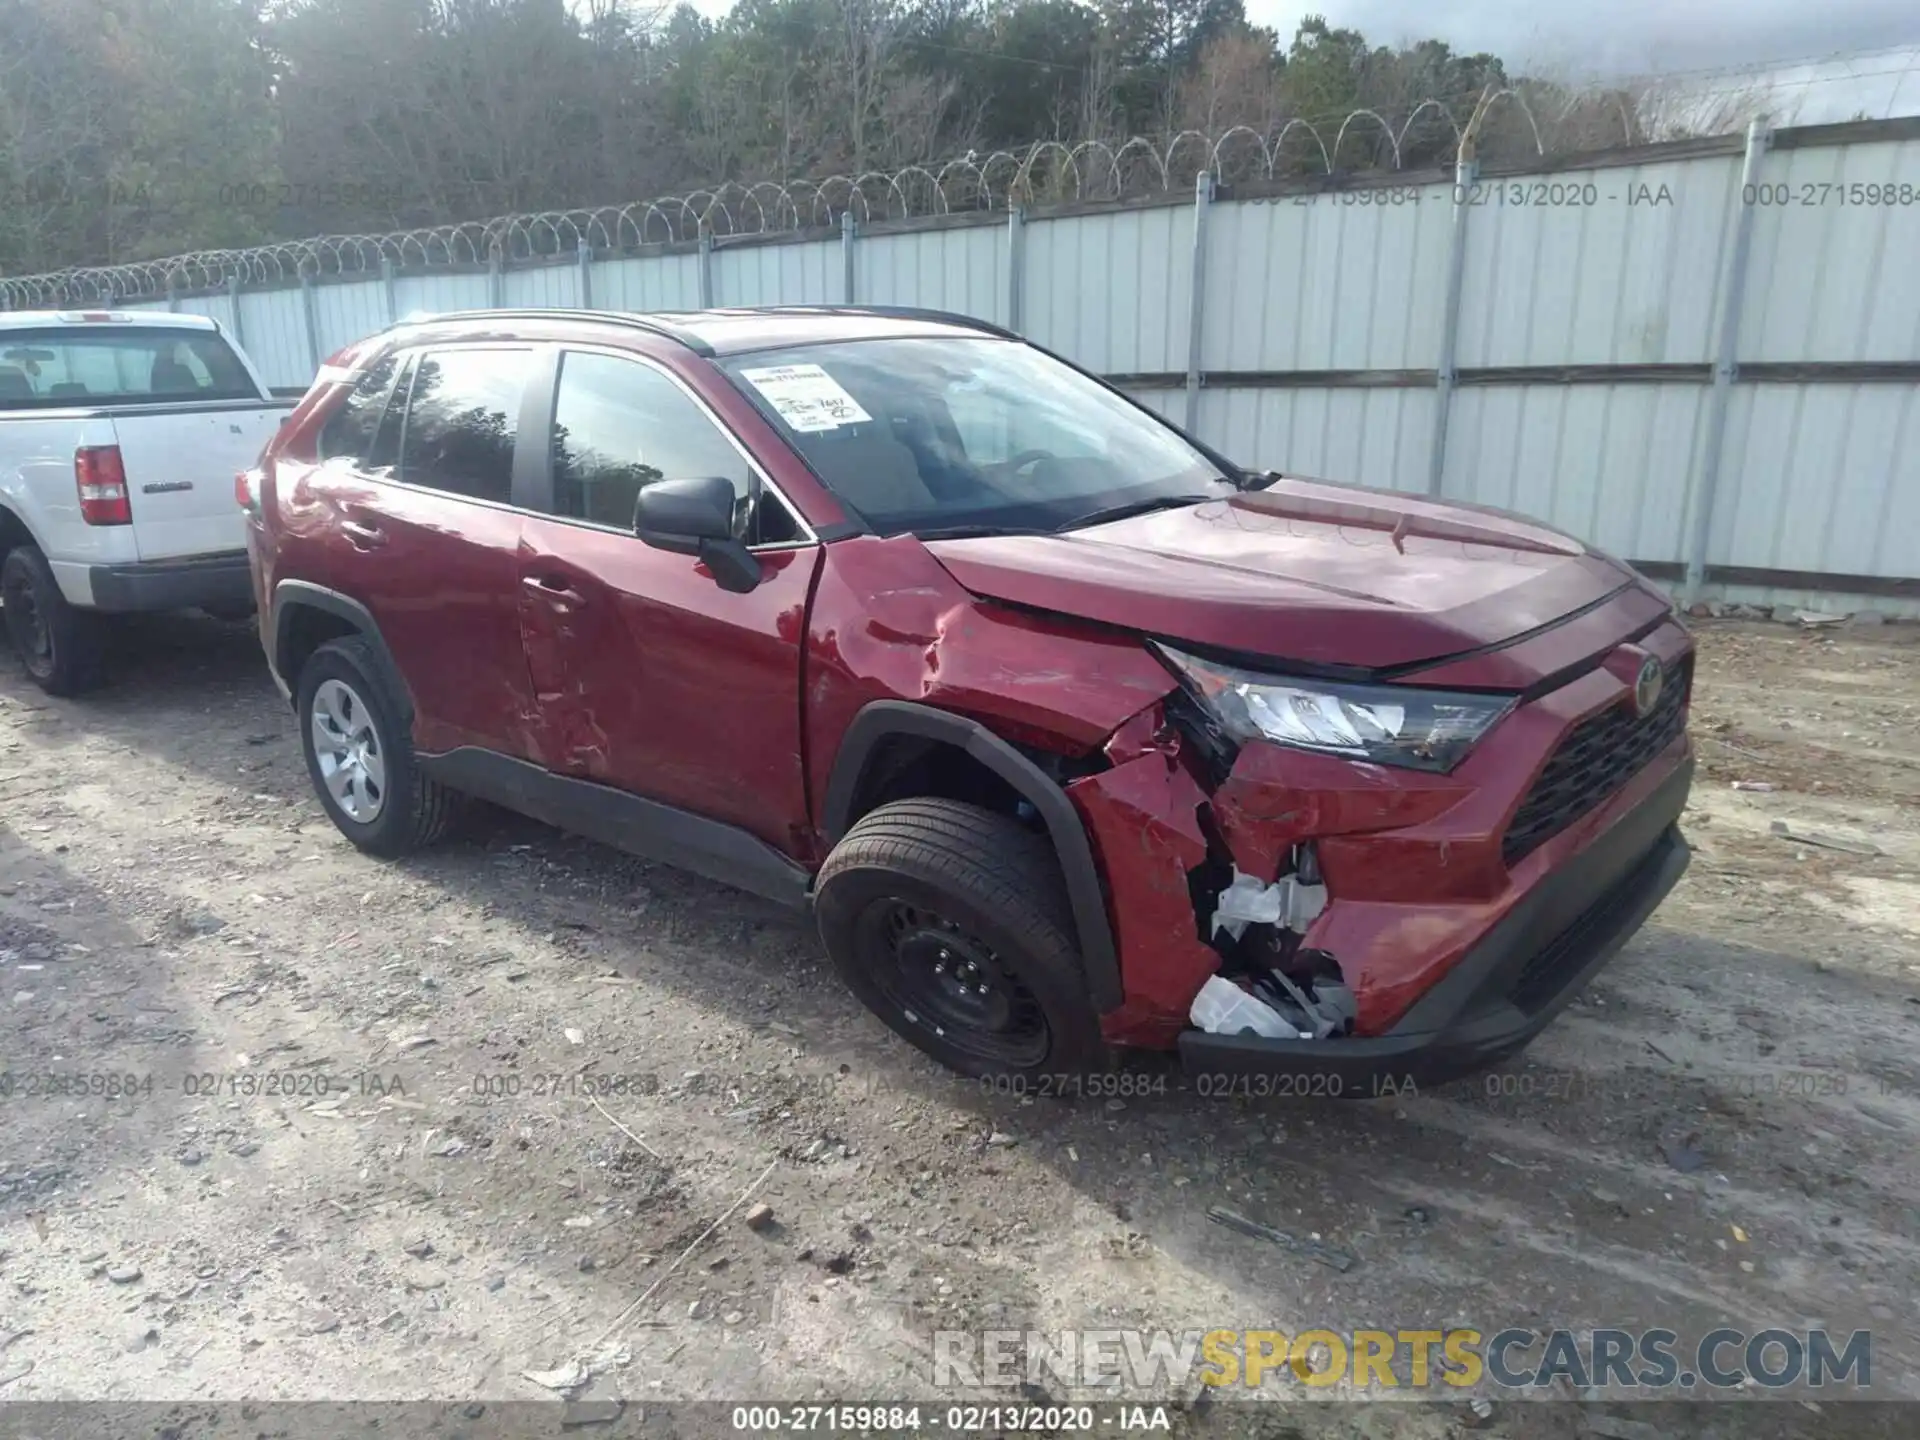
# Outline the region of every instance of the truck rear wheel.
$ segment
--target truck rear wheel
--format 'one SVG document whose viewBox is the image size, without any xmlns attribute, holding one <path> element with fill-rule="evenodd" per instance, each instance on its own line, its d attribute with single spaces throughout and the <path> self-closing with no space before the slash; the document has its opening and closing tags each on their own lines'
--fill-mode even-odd
<svg viewBox="0 0 1920 1440">
<path fill-rule="evenodd" d="M 853 992 L 896 1032 L 945 1065 L 971 1076 L 1058 1076 L 1110 1068 L 1077 953 L 1065 889 L 1051 845 L 1009 816 L 961 802 L 928 798 L 897 801 L 875 809 L 852 827 L 828 857 L 816 884 L 816 914 L 829 956 Z"/>
<path fill-rule="evenodd" d="M 65 599 L 42 551 L 28 544 L 11 550 L 0 564 L 0 594 L 9 639 L 34 682 L 50 695 L 71 696 L 97 686 L 104 677 L 104 638 L 101 616 L 74 607 Z"/>
</svg>

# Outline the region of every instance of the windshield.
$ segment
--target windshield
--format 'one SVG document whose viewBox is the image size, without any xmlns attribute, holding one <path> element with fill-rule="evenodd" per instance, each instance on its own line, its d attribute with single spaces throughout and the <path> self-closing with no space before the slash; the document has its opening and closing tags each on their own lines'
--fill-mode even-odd
<svg viewBox="0 0 1920 1440">
<path fill-rule="evenodd" d="M 724 366 L 765 415 L 783 432 L 823 482 L 882 535 L 910 531 L 925 536 L 999 530 L 1060 530 L 1114 513 L 1211 498 L 1225 482 L 1220 468 L 1170 428 L 1071 368 L 1021 343 L 989 338 L 900 338 L 803 346 L 736 356 Z"/>
<path fill-rule="evenodd" d="M 209 331 L 102 324 L 0 332 L 0 410 L 163 402 L 259 399 L 259 394 L 234 353 L 219 335 Z"/>
</svg>

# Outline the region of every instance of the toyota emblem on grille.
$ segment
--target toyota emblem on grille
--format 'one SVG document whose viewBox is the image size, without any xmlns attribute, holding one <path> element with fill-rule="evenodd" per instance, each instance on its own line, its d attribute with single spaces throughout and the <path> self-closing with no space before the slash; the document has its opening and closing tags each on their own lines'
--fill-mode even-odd
<svg viewBox="0 0 1920 1440">
<path fill-rule="evenodd" d="M 1649 655 L 1640 666 L 1633 689 L 1633 705 L 1636 716 L 1644 717 L 1650 714 L 1658 703 L 1664 685 L 1664 676 L 1660 661 Z"/>
</svg>

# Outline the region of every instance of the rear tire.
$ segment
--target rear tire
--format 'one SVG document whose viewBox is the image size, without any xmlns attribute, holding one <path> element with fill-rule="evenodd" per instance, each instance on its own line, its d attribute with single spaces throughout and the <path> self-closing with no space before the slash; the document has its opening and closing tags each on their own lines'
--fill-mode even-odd
<svg viewBox="0 0 1920 1440">
<path fill-rule="evenodd" d="M 71 696 L 99 686 L 105 675 L 105 652 L 102 616 L 75 608 L 65 599 L 43 553 L 33 545 L 15 547 L 0 563 L 0 596 L 9 638 L 32 680 L 51 696 Z"/>
<path fill-rule="evenodd" d="M 302 751 L 316 793 L 334 825 L 363 852 L 396 859 L 438 841 L 452 828 L 464 807 L 464 797 L 422 774 L 401 717 L 402 708 L 380 677 L 381 672 L 369 643 L 356 636 L 330 641 L 316 650 L 300 672 L 297 696 Z"/>
<path fill-rule="evenodd" d="M 925 798 L 893 802 L 868 813 L 847 832 L 823 866 L 816 883 L 816 914 L 828 953 L 848 986 L 889 1027 L 941 1063 L 970 1076 L 1039 1077 L 1107 1070 L 1112 1065 L 1086 987 L 1058 862 L 1049 843 L 1006 815 L 952 800 Z"/>
</svg>

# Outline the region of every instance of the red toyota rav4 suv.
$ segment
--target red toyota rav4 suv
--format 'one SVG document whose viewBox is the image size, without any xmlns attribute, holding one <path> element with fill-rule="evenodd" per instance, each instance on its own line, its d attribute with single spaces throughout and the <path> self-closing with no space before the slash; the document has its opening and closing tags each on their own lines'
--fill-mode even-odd
<svg viewBox="0 0 1920 1440">
<path fill-rule="evenodd" d="M 830 956 L 852 990 L 897 1032 L 953 1068 L 1044 1083 L 1106 1064 L 1114 1046 L 1176 1047 L 1200 1074 L 1276 1077 L 1293 1093 L 1362 1095 L 1484 1066 L 1524 1045 L 1645 919 L 1684 871 L 1691 642 L 1665 599 L 1623 565 L 1543 526 L 1495 512 L 1241 470 L 1131 400 L 1017 336 L 959 317 L 905 310 L 791 309 L 650 316 L 524 311 L 451 315 L 393 328 L 334 356 L 255 470 L 240 477 L 268 660 L 292 703 L 319 800 L 355 845 L 391 857 L 437 838 L 471 795 L 813 912 Z"/>
</svg>

